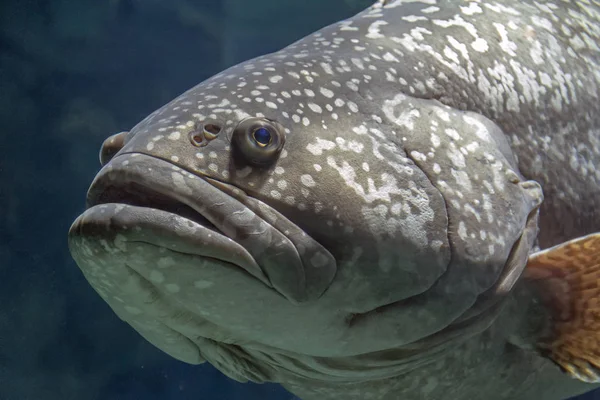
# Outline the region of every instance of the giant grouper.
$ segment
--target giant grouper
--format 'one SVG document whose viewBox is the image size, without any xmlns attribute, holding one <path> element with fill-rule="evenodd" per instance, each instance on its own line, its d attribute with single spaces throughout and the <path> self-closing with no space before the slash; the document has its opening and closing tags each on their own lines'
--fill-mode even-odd
<svg viewBox="0 0 600 400">
<path fill-rule="evenodd" d="M 118 315 L 151 343 L 179 360 L 193 364 L 207 362 L 237 381 L 277 382 L 305 400 L 494 399 L 562 399 L 596 388 L 600 373 L 600 10 L 598 1 L 527 1 L 390 0 L 377 2 L 358 15 L 325 28 L 277 52 L 236 65 L 188 90 L 129 130 L 108 138 L 101 149 L 102 168 L 88 191 L 87 209 L 73 224 L 68 236 L 71 253 L 90 284 Z"/>
</svg>

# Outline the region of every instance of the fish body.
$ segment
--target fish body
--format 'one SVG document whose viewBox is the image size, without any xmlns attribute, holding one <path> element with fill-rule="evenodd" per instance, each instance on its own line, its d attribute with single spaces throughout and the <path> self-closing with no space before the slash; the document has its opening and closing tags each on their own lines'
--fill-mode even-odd
<svg viewBox="0 0 600 400">
<path fill-rule="evenodd" d="M 234 380 L 277 381 L 304 399 L 472 399 L 562 399 L 593 388 L 597 380 L 595 346 L 599 338 L 575 325 L 595 326 L 596 271 L 599 262 L 600 156 L 600 6 L 595 2 L 475 2 L 381 0 L 355 17 L 333 24 L 277 52 L 236 65 L 199 84 L 144 119 L 130 131 L 110 137 L 102 147 L 102 168 L 88 192 L 88 209 L 73 223 L 69 238 L 71 253 L 92 285 L 119 316 L 160 349 L 189 364 L 208 361 Z"/>
</svg>

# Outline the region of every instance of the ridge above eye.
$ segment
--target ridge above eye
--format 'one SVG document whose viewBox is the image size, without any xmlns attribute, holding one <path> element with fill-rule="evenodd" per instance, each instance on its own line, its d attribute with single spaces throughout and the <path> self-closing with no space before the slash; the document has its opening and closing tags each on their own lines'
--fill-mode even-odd
<svg viewBox="0 0 600 400">
<path fill-rule="evenodd" d="M 278 158 L 285 143 L 285 135 L 283 127 L 276 122 L 265 118 L 252 117 L 242 120 L 234 130 L 232 138 L 232 143 L 235 149 L 248 163 L 256 165 L 267 165 L 272 163 Z"/>
</svg>

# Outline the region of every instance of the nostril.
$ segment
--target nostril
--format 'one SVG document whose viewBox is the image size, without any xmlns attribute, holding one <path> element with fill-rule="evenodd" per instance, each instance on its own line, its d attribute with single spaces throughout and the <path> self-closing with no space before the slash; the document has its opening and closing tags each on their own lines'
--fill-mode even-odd
<svg viewBox="0 0 600 400">
<path fill-rule="evenodd" d="M 207 122 L 200 126 L 198 126 L 189 134 L 190 140 L 193 145 L 197 147 L 203 147 L 216 138 L 222 129 L 221 125 L 217 123 L 213 122 Z"/>
<path fill-rule="evenodd" d="M 198 147 L 202 147 L 208 143 L 204 141 L 204 137 L 202 133 L 203 132 L 194 131 L 190 133 L 190 140 L 193 145 Z"/>
<path fill-rule="evenodd" d="M 109 137 L 103 142 L 99 155 L 100 162 L 102 166 L 106 165 L 124 146 L 125 137 L 129 133 L 125 131 L 113 135 Z"/>
<path fill-rule="evenodd" d="M 209 135 L 213 136 L 213 137 L 219 134 L 221 130 L 221 126 L 217 124 L 211 123 L 209 123 L 204 125 L 203 130 L 204 133 L 208 140 L 209 138 L 208 134 Z"/>
</svg>

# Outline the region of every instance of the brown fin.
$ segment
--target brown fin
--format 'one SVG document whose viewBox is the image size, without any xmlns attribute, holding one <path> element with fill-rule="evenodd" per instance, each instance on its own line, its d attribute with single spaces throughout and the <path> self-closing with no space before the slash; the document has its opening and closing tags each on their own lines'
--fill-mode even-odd
<svg viewBox="0 0 600 400">
<path fill-rule="evenodd" d="M 551 315 L 552 335 L 538 342 L 538 348 L 570 375 L 585 382 L 600 382 L 600 233 L 594 233 L 587 236 L 575 239 L 534 254 L 529 259 L 523 276 L 527 279 L 533 281 L 539 291 L 540 299 Z"/>
</svg>

